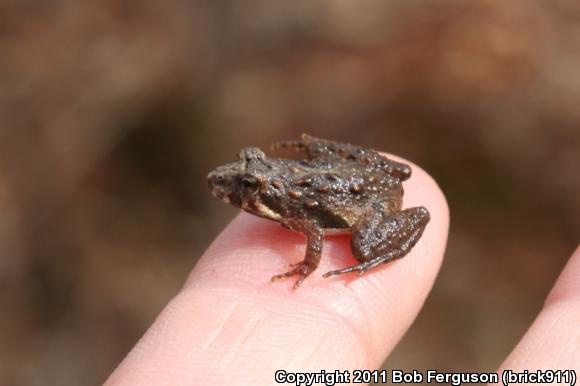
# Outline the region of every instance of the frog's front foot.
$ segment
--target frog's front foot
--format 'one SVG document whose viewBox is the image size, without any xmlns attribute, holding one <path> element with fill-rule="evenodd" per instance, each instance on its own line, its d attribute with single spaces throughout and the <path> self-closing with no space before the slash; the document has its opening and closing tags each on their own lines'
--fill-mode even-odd
<svg viewBox="0 0 580 386">
<path fill-rule="evenodd" d="M 301 276 L 294 285 L 294 289 L 297 289 L 302 283 L 318 266 L 320 260 L 323 241 L 324 230 L 314 221 L 305 219 L 295 219 L 291 218 L 281 220 L 281 224 L 287 228 L 294 231 L 300 232 L 306 235 L 307 239 L 307 246 L 304 260 L 296 264 L 292 264 L 293 269 L 285 273 L 273 276 L 270 281 L 272 281 L 297 275 Z"/>
<path fill-rule="evenodd" d="M 294 268 L 287 272 L 281 274 L 275 275 L 271 277 L 271 282 L 281 279 L 289 277 L 298 275 L 300 276 L 292 288 L 297 289 L 302 283 L 306 277 L 310 275 L 312 271 L 316 268 L 304 261 L 300 262 L 292 265 Z"/>
</svg>

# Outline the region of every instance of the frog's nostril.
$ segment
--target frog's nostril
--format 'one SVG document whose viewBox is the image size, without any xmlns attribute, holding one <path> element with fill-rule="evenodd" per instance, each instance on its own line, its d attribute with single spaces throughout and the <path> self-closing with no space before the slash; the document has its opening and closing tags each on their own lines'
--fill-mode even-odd
<svg viewBox="0 0 580 386">
<path fill-rule="evenodd" d="M 207 178 L 208 184 L 211 187 L 222 184 L 224 180 L 224 177 L 220 175 L 215 175 L 217 174 L 210 173 Z"/>
</svg>

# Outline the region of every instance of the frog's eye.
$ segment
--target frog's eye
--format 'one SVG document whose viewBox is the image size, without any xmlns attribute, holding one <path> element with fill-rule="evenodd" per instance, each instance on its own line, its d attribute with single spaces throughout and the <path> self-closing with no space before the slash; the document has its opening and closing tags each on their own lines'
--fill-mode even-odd
<svg viewBox="0 0 580 386">
<path fill-rule="evenodd" d="M 246 194 L 252 194 L 258 191 L 259 183 L 258 181 L 255 177 L 249 176 L 243 176 L 241 180 L 241 184 L 242 188 Z"/>
</svg>

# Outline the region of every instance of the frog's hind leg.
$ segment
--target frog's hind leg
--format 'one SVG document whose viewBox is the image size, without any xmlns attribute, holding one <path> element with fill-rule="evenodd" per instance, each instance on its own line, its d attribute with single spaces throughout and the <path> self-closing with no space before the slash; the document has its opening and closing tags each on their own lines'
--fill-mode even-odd
<svg viewBox="0 0 580 386">
<path fill-rule="evenodd" d="M 310 152 L 310 148 L 313 143 L 326 142 L 331 142 L 316 138 L 306 134 L 302 134 L 299 140 L 288 141 L 284 141 L 276 142 L 271 145 L 271 150 L 284 149 L 293 149 L 291 150 L 306 152 L 308 156 Z"/>
<path fill-rule="evenodd" d="M 295 141 L 290 141 L 276 142 L 271 145 L 271 149 L 273 150 L 284 149 L 292 149 L 298 151 L 305 151 L 306 147 L 304 141 L 300 140 L 293 140 Z"/>
<path fill-rule="evenodd" d="M 364 214 L 353 227 L 351 245 L 354 257 L 361 263 L 344 269 L 327 272 L 323 277 L 358 271 L 360 276 L 365 272 L 379 265 L 405 256 L 420 238 L 430 218 L 429 213 L 425 207 L 416 207 L 392 213 L 387 212 L 381 204 L 374 204 L 366 210 Z"/>
<path fill-rule="evenodd" d="M 276 150 L 282 148 L 305 152 L 308 159 L 313 160 L 325 159 L 326 160 L 356 160 L 361 161 L 364 157 L 370 162 L 369 153 L 372 152 L 374 157 L 378 157 L 377 153 L 353 145 L 326 140 L 310 136 L 306 134 L 302 134 L 300 140 L 291 141 L 277 142 L 271 145 L 272 150 Z"/>
<path fill-rule="evenodd" d="M 311 220 L 301 219 L 291 219 L 282 220 L 281 224 L 288 229 L 303 233 L 307 236 L 307 246 L 304 260 L 291 266 L 294 268 L 287 272 L 273 276 L 271 281 L 293 276 L 300 276 L 294 285 L 294 289 L 298 288 L 302 283 L 318 266 L 320 261 L 323 242 L 324 230 L 315 222 Z"/>
</svg>

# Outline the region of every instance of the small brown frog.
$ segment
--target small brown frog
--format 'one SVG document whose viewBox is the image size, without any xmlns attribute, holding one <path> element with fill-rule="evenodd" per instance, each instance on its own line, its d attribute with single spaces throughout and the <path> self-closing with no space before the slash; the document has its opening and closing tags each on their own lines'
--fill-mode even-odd
<svg viewBox="0 0 580 386">
<path fill-rule="evenodd" d="M 293 288 L 298 287 L 317 267 L 320 261 L 324 234 L 338 231 L 352 233 L 351 244 L 353 255 L 360 263 L 350 267 L 325 273 L 324 277 L 356 271 L 361 274 L 376 266 L 405 256 L 420 238 L 430 218 L 428 210 L 422 206 L 402 210 L 403 182 L 411 176 L 411 169 L 408 165 L 394 161 L 372 150 L 348 144 L 319 139 L 303 134 L 300 140 L 272 144 L 272 149 L 292 148 L 306 153 L 306 159 L 300 161 L 284 159 L 268 158 L 259 148 L 247 147 L 241 150 L 236 161 L 217 168 L 208 175 L 208 184 L 212 194 L 223 201 L 258 216 L 279 222 L 283 226 L 291 230 L 304 233 L 307 238 L 307 246 L 304 260 L 294 265 L 290 271 L 272 277 L 272 281 L 296 275 L 300 276 Z"/>
</svg>

